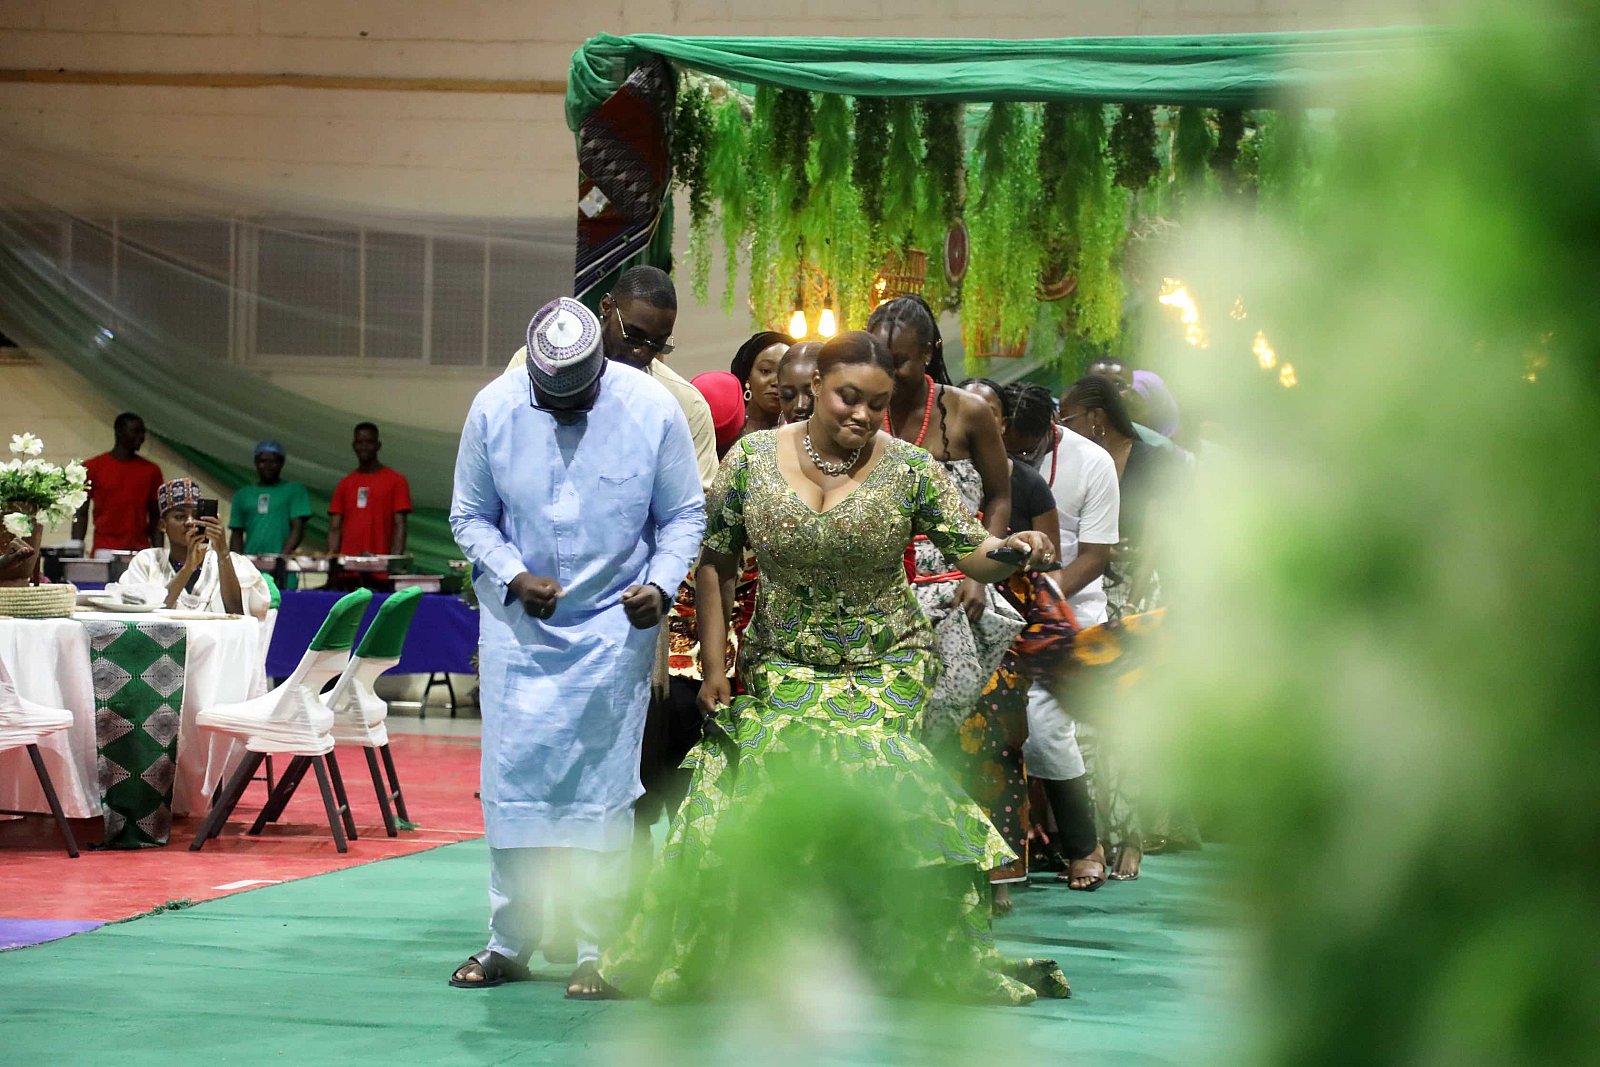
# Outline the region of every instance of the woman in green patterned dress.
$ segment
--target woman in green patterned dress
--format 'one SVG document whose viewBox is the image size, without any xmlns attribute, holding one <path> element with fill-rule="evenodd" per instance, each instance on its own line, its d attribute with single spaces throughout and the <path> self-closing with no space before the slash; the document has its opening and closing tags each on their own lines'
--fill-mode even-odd
<svg viewBox="0 0 1600 1067">
<path fill-rule="evenodd" d="M 809 421 L 748 435 L 728 454 L 708 501 L 708 523 L 698 588 L 719 591 L 748 545 L 755 553 L 763 580 L 739 659 L 745 694 L 733 700 L 724 672 L 708 659 L 724 648 L 725 610 L 708 597 L 698 616 L 707 674 L 700 701 L 709 733 L 685 762 L 694 771 L 690 788 L 624 937 L 601 961 L 602 992 L 671 1001 L 707 995 L 733 980 L 729 963 L 777 933 L 846 929 L 880 986 L 894 992 L 1017 1004 L 1066 992 L 1066 981 L 1051 961 L 1005 961 L 993 949 L 984 872 L 1014 859 L 998 832 L 917 740 L 923 706 L 939 672 L 931 630 L 908 584 L 903 555 L 914 534 L 925 534 L 962 571 L 983 582 L 1003 581 L 1017 568 L 987 555 L 1005 546 L 1030 567 L 1049 562 L 1054 548 L 1036 531 L 997 539 L 964 510 L 949 475 L 923 450 L 880 431 L 893 386 L 891 356 L 873 336 L 853 331 L 829 341 L 817 359 L 814 412 Z M 795 885 L 813 886 L 821 897 L 796 895 Z"/>
</svg>

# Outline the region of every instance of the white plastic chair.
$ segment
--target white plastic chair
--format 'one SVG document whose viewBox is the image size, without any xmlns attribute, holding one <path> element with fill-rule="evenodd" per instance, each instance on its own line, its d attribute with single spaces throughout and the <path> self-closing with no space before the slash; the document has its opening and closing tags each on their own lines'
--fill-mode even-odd
<svg viewBox="0 0 1600 1067">
<path fill-rule="evenodd" d="M 2 660 L 0 662 L 0 751 L 21 747 L 26 748 L 51 812 L 64 839 L 69 857 L 78 858 L 79 851 L 39 749 L 38 742 L 42 737 L 71 727 L 74 719 L 70 710 L 48 707 L 20 697 Z M 0 809 L 0 814 L 24 815 L 29 813 Z"/>
<path fill-rule="evenodd" d="M 280 815 L 308 768 L 316 772 L 337 851 L 347 852 L 346 837 L 356 839 L 356 830 L 333 749 L 333 714 L 323 702 L 319 692 L 330 681 L 340 676 L 348 663 L 355 635 L 372 594 L 365 588 L 346 595 L 334 605 L 292 675 L 272 691 L 254 699 L 200 710 L 196 717 L 197 726 L 245 738 L 247 754 L 222 790 L 214 797 L 212 807 L 190 847 L 198 852 L 207 840 L 218 835 L 264 759 L 270 755 L 288 755 L 294 757 L 270 793 L 266 806 L 248 832 L 254 835 Z"/>
<path fill-rule="evenodd" d="M 266 666 L 272 640 L 281 608 L 281 594 L 277 585 L 270 575 L 262 574 L 270 593 L 269 609 L 260 625 L 261 638 L 260 643 L 261 654 L 257 667 L 257 678 L 253 684 L 252 695 L 257 696 L 266 694 L 271 689 L 271 679 Z"/>
<path fill-rule="evenodd" d="M 336 743 L 363 747 L 388 837 L 398 836 L 394 814 L 410 822 L 390 750 L 386 726 L 387 703 L 375 694 L 375 680 L 398 663 L 423 591 L 414 588 L 395 593 L 384 601 L 333 689 L 325 696 L 325 702 L 334 715 L 333 738 Z M 389 778 L 386 785 L 379 765 L 379 755 Z"/>
</svg>

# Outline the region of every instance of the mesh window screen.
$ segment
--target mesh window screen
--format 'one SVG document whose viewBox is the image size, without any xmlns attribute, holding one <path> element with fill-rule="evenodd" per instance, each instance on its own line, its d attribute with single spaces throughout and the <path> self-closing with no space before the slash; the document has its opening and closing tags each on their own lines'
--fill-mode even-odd
<svg viewBox="0 0 1600 1067">
<path fill-rule="evenodd" d="M 540 250 L 528 243 L 497 240 L 490 244 L 490 270 L 487 350 L 489 364 L 496 366 L 503 364 L 525 341 L 531 313 L 549 299 L 548 278 L 552 272 L 549 264 L 541 261 Z"/>
<path fill-rule="evenodd" d="M 365 235 L 364 300 L 364 357 L 370 359 L 404 360 L 420 362 L 423 356 L 423 312 L 425 293 L 426 239 L 416 235 L 368 231 Z"/>
<path fill-rule="evenodd" d="M 355 230 L 296 230 L 262 228 L 257 231 L 257 308 L 255 353 L 260 355 L 323 356 L 359 357 L 360 343 L 360 232 Z"/>
<path fill-rule="evenodd" d="M 485 240 L 434 238 L 432 260 L 433 272 L 430 362 L 436 365 L 481 365 L 484 361 L 484 320 L 485 300 L 484 278 L 487 250 Z"/>
<path fill-rule="evenodd" d="M 232 255 L 232 223 L 227 220 L 134 220 L 124 220 L 119 224 L 118 293 L 124 323 L 157 338 L 184 346 L 198 356 L 224 360 L 230 349 L 230 319 Z"/>
</svg>

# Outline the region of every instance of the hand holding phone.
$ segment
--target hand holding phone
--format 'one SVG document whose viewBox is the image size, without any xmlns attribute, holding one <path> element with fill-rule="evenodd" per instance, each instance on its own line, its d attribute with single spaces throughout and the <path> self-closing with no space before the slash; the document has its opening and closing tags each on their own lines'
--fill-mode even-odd
<svg viewBox="0 0 1600 1067">
<path fill-rule="evenodd" d="M 1005 545 L 987 553 L 988 558 L 1015 568 L 1021 568 L 1031 554 L 1009 545 Z M 1049 562 L 1039 564 L 1030 569 L 1041 572 L 1058 571 L 1062 565 L 1060 561 L 1053 560 Z"/>
</svg>

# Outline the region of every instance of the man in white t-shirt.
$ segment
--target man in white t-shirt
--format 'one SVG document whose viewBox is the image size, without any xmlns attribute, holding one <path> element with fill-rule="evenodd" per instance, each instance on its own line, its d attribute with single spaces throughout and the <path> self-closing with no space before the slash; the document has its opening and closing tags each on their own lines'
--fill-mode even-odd
<svg viewBox="0 0 1600 1067">
<path fill-rule="evenodd" d="M 1054 494 L 1061 523 L 1060 555 L 1064 568 L 1056 575 L 1081 628 L 1107 621 L 1107 600 L 1103 585 L 1103 574 L 1109 562 L 1112 547 L 1117 543 L 1120 494 L 1115 463 L 1108 452 L 1083 436 L 1054 426 L 1050 447 L 1042 449 L 1038 466 Z"/>
<path fill-rule="evenodd" d="M 1035 464 L 1048 483 L 1056 500 L 1061 532 L 1060 557 L 1064 566 L 1055 576 L 1081 629 L 1107 621 L 1107 601 L 1102 582 L 1112 548 L 1118 541 L 1120 493 L 1115 463 L 1108 452 L 1084 437 L 1053 424 L 1037 441 L 1014 440 L 1009 434 L 1006 443 L 1014 460 Z M 1085 765 L 1076 737 L 1076 723 L 1046 688 L 1035 683 L 1029 694 L 1029 737 L 1023 749 L 1028 775 L 1041 781 L 1058 825 L 1056 842 L 1070 866 L 1061 877 L 1073 889 L 1091 891 L 1106 881 L 1104 856 L 1097 839 L 1088 798 Z M 1047 404 L 1054 410 L 1056 399 L 1040 386 L 1022 386 L 1013 397 L 1013 406 Z"/>
</svg>

